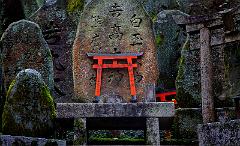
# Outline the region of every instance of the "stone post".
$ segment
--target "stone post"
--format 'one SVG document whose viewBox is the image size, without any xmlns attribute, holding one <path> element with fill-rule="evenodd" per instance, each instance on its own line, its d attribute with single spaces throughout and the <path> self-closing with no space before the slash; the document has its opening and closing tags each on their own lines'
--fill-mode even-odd
<svg viewBox="0 0 240 146">
<path fill-rule="evenodd" d="M 202 110 L 203 122 L 206 123 L 214 122 L 215 121 L 214 106 L 213 89 L 212 84 L 213 73 L 212 75 L 212 67 L 211 52 L 211 48 L 210 44 L 211 38 L 209 29 L 205 27 L 203 27 L 200 31 L 200 42 L 201 46 L 200 51 L 200 55 L 201 61 L 200 59 L 201 69 L 201 90 L 202 106 Z"/>
<path fill-rule="evenodd" d="M 87 135 L 86 122 L 86 118 L 78 118 L 74 119 L 74 143 L 73 141 L 74 145 L 87 145 Z"/>
<path fill-rule="evenodd" d="M 160 146 L 160 142 L 159 127 L 159 119 L 157 118 L 147 118 L 146 121 L 146 135 L 147 145 L 151 145 Z"/>
<path fill-rule="evenodd" d="M 155 90 L 155 84 L 147 84 L 145 88 L 145 90 L 144 95 L 145 93 L 144 100 L 146 102 L 156 102 L 156 98 L 155 95 L 156 97 Z"/>
</svg>

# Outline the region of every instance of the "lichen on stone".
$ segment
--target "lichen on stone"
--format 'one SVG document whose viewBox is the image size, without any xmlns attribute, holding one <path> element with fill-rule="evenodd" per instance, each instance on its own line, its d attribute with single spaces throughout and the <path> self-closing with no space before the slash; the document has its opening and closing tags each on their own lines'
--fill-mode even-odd
<svg viewBox="0 0 240 146">
<path fill-rule="evenodd" d="M 82 10 L 84 6 L 84 0 L 68 0 L 67 9 L 68 12 L 71 13 L 75 12 L 77 10 Z"/>
<path fill-rule="evenodd" d="M 7 94 L 2 117 L 2 124 L 3 134 L 28 136 L 35 137 L 48 137 L 52 134 L 53 130 L 53 122 L 56 116 L 56 112 L 54 102 L 49 90 L 43 80 L 40 73 L 35 70 L 30 69 L 26 69 L 18 73 L 14 81 L 12 81 Z"/>
</svg>

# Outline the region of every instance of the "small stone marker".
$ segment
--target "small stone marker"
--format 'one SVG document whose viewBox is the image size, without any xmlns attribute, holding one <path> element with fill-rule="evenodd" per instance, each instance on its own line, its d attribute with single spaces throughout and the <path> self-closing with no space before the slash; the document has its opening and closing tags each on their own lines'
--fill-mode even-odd
<svg viewBox="0 0 240 146">
<path fill-rule="evenodd" d="M 16 77 L 12 82 L 9 88 L 6 98 L 6 103 L 5 103 L 2 117 L 3 133 L 13 135 L 20 135 L 36 137 L 47 137 L 51 135 L 53 131 L 53 121 L 56 115 L 56 112 L 53 100 L 49 90 L 47 86 L 44 82 L 42 78 L 40 73 L 35 70 L 31 69 L 27 69 L 18 73 Z"/>
<path fill-rule="evenodd" d="M 79 23 L 78 30 L 73 49 L 73 66 L 75 99 L 82 102 L 92 102 L 94 99 L 94 95 L 96 80 L 96 71 L 92 67 L 93 62 L 89 57 L 88 59 L 86 53 L 100 53 L 110 54 L 127 53 L 137 53 L 144 52 L 143 56 L 135 61 L 138 67 L 134 69 L 134 75 L 138 100 L 141 101 L 144 95 L 144 91 L 145 85 L 155 83 L 157 79 L 158 75 L 155 44 L 152 30 L 151 21 L 141 5 L 134 0 L 107 0 L 103 1 L 92 1 L 86 6 Z M 104 98 L 108 98 L 110 94 L 115 97 L 117 96 L 123 98 L 122 102 L 129 102 L 129 97 L 131 97 L 128 73 L 128 69 L 103 69 L 102 77 L 101 98 L 102 101 L 109 101 Z"/>
<path fill-rule="evenodd" d="M 3 47 L 3 64 L 5 79 L 5 85 L 7 89 L 11 82 L 15 77 L 18 72 L 24 69 L 28 68 L 32 68 L 40 72 L 46 84 L 47 84 L 51 91 L 53 90 L 53 69 L 52 58 L 49 47 L 43 37 L 41 30 L 38 25 L 32 22 L 24 20 L 19 21 L 11 24 L 8 28 L 4 33 L 1 40 Z"/>
</svg>

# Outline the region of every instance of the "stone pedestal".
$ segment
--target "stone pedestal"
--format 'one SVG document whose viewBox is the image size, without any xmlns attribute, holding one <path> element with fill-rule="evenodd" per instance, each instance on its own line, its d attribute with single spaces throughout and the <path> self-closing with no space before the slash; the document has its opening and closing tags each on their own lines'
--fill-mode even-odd
<svg viewBox="0 0 240 146">
<path fill-rule="evenodd" d="M 150 145 L 154 145 L 159 146 L 160 144 L 159 126 L 159 119 L 157 118 L 147 118 L 146 121 L 146 134 L 147 132 L 146 136 L 147 144 Z"/>
</svg>

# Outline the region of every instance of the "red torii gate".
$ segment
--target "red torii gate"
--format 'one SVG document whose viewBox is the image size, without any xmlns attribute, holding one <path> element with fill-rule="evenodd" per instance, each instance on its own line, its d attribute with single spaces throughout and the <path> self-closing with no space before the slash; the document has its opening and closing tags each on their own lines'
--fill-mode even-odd
<svg viewBox="0 0 240 146">
<path fill-rule="evenodd" d="M 93 58 L 93 60 L 97 60 L 98 62 L 98 64 L 94 64 L 92 67 L 95 69 L 97 69 L 96 86 L 95 91 L 95 102 L 99 102 L 101 93 L 101 87 L 102 73 L 102 69 L 107 68 L 127 68 L 128 70 L 130 86 L 130 90 L 131 94 L 132 97 L 131 102 L 135 102 L 137 101 L 136 94 L 136 89 L 135 84 L 133 68 L 137 68 L 137 64 L 133 64 L 133 59 L 137 59 L 138 57 L 143 55 L 143 52 L 139 52 L 141 53 L 128 53 L 110 54 L 91 53 L 87 53 L 87 56 Z M 112 64 L 106 64 L 105 65 L 104 60 L 112 60 Z M 122 64 L 118 62 L 120 60 L 127 60 L 127 64 Z"/>
</svg>

